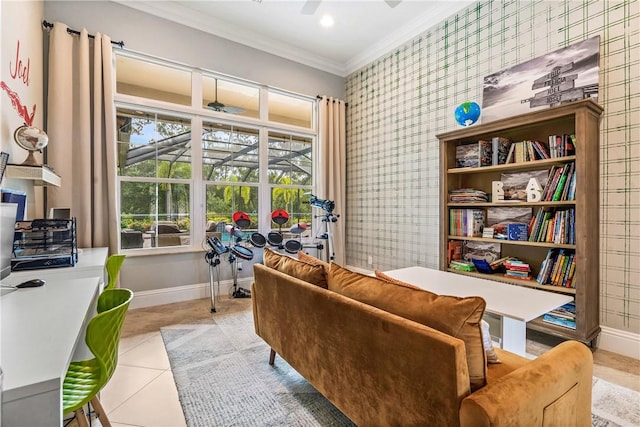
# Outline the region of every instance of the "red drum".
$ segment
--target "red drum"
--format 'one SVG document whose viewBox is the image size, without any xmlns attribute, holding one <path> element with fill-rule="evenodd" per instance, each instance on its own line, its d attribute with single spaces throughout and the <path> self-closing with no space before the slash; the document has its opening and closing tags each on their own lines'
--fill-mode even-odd
<svg viewBox="0 0 640 427">
<path fill-rule="evenodd" d="M 263 248 L 266 244 L 266 238 L 261 234 L 257 232 L 253 232 L 250 236 L 248 240 L 254 247 Z"/>
<path fill-rule="evenodd" d="M 235 224 L 240 228 L 245 228 L 249 227 L 250 223 L 250 219 L 248 215 L 244 212 L 240 211 L 236 211 L 232 216 L 232 218 Z"/>
<path fill-rule="evenodd" d="M 253 252 L 249 249 L 240 245 L 236 245 L 232 247 L 230 247 L 230 251 L 236 256 L 239 258 L 246 260 L 252 260 L 253 258 Z"/>
<path fill-rule="evenodd" d="M 302 234 L 307 228 L 307 224 L 303 222 L 299 222 L 291 227 L 290 232 L 293 234 Z"/>
<path fill-rule="evenodd" d="M 267 238 L 268 243 L 272 246 L 276 246 L 278 247 L 282 244 L 283 238 L 281 234 L 276 231 L 272 231 L 268 233 Z"/>
<path fill-rule="evenodd" d="M 292 254 L 296 254 L 302 249 L 302 245 L 300 241 L 296 240 L 289 240 L 285 242 L 284 247 L 285 251 L 288 253 Z"/>
<path fill-rule="evenodd" d="M 280 209 L 275 211 L 273 211 L 271 216 L 273 222 L 279 225 L 282 225 L 289 221 L 289 215 L 287 211 Z"/>
</svg>

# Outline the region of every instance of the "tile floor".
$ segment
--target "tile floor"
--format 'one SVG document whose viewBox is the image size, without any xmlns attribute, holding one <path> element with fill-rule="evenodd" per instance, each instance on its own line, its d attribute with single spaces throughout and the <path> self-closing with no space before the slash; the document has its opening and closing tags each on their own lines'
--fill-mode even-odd
<svg viewBox="0 0 640 427">
<path fill-rule="evenodd" d="M 101 394 L 101 400 L 114 427 L 177 427 L 186 425 L 161 336 L 159 331 L 161 327 L 179 323 L 188 323 L 217 315 L 210 313 L 210 299 L 202 299 L 160 306 L 131 310 L 127 316 L 122 334 L 118 367 L 113 377 Z M 640 392 L 640 361 L 598 349 L 594 353 L 594 374 L 603 379 L 635 390 Z M 252 300 L 223 298 L 216 303 L 217 314 L 250 309 Z M 532 354 L 540 354 L 555 343 L 542 335 L 533 337 L 536 341 L 528 340 L 527 351 Z"/>
</svg>

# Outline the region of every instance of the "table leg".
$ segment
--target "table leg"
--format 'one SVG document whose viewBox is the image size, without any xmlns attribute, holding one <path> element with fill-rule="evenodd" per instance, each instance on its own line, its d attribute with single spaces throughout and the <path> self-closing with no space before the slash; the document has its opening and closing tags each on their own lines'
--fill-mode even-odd
<svg viewBox="0 0 640 427">
<path fill-rule="evenodd" d="M 522 356 L 526 356 L 526 322 L 507 317 L 502 316 L 502 349 L 509 351 Z"/>
</svg>

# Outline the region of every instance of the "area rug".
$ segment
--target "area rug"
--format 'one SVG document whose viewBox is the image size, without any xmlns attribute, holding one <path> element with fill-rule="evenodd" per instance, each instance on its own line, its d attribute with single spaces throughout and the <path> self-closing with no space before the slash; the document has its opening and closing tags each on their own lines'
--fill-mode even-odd
<svg viewBox="0 0 640 427">
<path fill-rule="evenodd" d="M 161 332 L 169 358 L 180 400 L 188 427 L 239 426 L 354 426 L 352 422 L 319 393 L 281 358 L 276 358 L 275 367 L 268 365 L 269 348 L 254 332 L 251 310 L 230 314 L 219 314 L 213 319 L 194 324 L 178 325 L 162 328 Z M 623 427 L 640 426 L 640 394 L 599 379 L 595 378 L 593 392 L 593 427 Z"/>
</svg>

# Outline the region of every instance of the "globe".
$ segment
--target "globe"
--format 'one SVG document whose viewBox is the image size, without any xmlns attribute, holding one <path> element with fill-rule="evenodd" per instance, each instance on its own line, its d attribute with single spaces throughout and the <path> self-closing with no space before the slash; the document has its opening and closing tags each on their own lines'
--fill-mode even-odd
<svg viewBox="0 0 640 427">
<path fill-rule="evenodd" d="M 48 145 L 48 135 L 42 130 L 32 126 L 25 126 L 18 127 L 14 133 L 14 139 L 19 146 L 29 152 L 27 159 L 22 163 L 23 165 L 40 166 L 40 165 L 35 158 L 33 153 L 36 151 L 40 151 Z"/>
<path fill-rule="evenodd" d="M 480 106 L 475 102 L 471 102 L 467 101 L 459 105 L 455 110 L 455 118 L 458 124 L 462 126 L 469 126 L 475 123 L 478 119 L 480 115 L 481 111 Z"/>
</svg>

